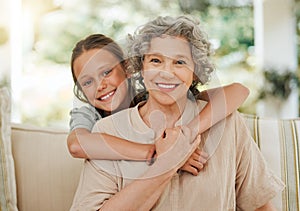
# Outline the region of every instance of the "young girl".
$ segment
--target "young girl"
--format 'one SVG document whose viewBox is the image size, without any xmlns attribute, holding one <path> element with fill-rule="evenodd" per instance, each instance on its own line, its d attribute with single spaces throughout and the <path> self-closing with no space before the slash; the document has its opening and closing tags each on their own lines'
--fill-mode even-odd
<svg viewBox="0 0 300 211">
<path fill-rule="evenodd" d="M 91 133 L 93 127 L 97 120 L 129 107 L 135 105 L 141 100 L 145 100 L 145 96 L 141 99 L 134 98 L 137 93 L 127 76 L 124 70 L 127 68 L 123 53 L 119 45 L 111 39 L 101 34 L 94 34 L 78 42 L 73 50 L 71 62 L 72 75 L 74 80 L 74 93 L 78 99 L 89 104 L 83 107 L 75 108 L 71 111 L 70 130 L 71 131 L 67 139 L 69 151 L 74 158 L 80 158 L 118 160 L 149 160 L 153 155 L 156 147 L 152 144 L 140 144 L 105 134 Z M 249 90 L 237 82 L 231 85 L 205 91 L 198 95 L 200 99 L 208 101 L 207 105 L 198 116 L 190 124 L 200 119 L 201 123 L 198 127 L 198 133 L 202 133 L 216 123 L 230 114 L 240 106 L 249 94 Z M 206 161 L 206 154 L 197 149 L 181 169 L 197 175 Z"/>
</svg>

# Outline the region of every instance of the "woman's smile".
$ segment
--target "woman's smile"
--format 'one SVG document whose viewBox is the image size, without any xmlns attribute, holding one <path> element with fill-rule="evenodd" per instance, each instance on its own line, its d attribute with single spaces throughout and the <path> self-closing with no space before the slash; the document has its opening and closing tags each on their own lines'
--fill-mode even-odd
<svg viewBox="0 0 300 211">
<path fill-rule="evenodd" d="M 159 89 L 160 90 L 166 92 L 170 92 L 176 89 L 179 85 L 177 82 L 177 84 L 167 83 L 155 83 L 156 85 Z"/>
<path fill-rule="evenodd" d="M 184 98 L 185 100 L 188 89 L 192 83 L 193 79 L 194 63 L 192 57 L 190 45 L 187 40 L 180 37 L 174 37 L 165 35 L 165 36 L 153 38 L 150 43 L 149 51 L 145 54 L 143 62 L 143 73 L 145 86 L 149 92 L 149 99 L 154 99 L 162 105 L 167 105 L 176 104 Z"/>
</svg>

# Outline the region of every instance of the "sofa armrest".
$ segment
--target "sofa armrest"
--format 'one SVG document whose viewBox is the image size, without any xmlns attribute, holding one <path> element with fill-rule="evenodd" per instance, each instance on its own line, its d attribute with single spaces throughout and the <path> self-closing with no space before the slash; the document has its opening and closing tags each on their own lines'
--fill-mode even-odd
<svg viewBox="0 0 300 211">
<path fill-rule="evenodd" d="M 12 124 L 12 150 L 15 163 L 16 180 L 17 188 L 17 198 L 19 210 L 49 210 L 62 211 L 69 210 L 78 184 L 83 161 L 83 159 L 75 159 L 70 156 L 67 147 L 66 139 L 68 131 L 64 130 L 50 129 L 38 127 L 32 127 L 16 124 Z"/>
</svg>

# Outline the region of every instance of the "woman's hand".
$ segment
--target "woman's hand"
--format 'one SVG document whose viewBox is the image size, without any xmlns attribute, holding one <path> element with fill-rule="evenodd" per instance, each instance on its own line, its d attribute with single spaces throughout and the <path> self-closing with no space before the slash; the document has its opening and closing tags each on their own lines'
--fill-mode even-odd
<svg viewBox="0 0 300 211">
<path fill-rule="evenodd" d="M 152 171 L 152 175 L 146 175 L 151 177 L 160 175 L 170 171 L 175 172 L 181 167 L 182 167 L 199 145 L 200 141 L 200 136 L 197 137 L 194 142 L 190 143 L 191 136 L 191 132 L 189 128 L 185 126 L 177 127 L 165 130 L 164 134 L 155 142 L 156 148 L 157 157 L 154 163 L 151 168 L 155 170 Z"/>
<path fill-rule="evenodd" d="M 179 127 L 165 129 L 163 133 L 160 138 L 157 139 L 155 143 L 156 149 L 156 151 L 158 158 L 162 156 L 167 156 L 172 157 L 173 155 L 184 154 L 184 150 L 190 147 L 191 146 L 190 142 L 191 138 L 191 131 L 188 127 L 184 126 L 177 126 Z"/>
<path fill-rule="evenodd" d="M 203 169 L 205 164 L 206 164 L 208 158 L 208 154 L 206 152 L 202 151 L 201 150 L 197 148 L 180 169 L 180 170 L 188 172 L 195 176 L 197 176 L 202 169 Z"/>
</svg>

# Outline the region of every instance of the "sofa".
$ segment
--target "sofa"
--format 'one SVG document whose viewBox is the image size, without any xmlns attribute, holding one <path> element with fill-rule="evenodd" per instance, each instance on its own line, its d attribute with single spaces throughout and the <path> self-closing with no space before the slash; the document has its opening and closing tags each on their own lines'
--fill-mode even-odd
<svg viewBox="0 0 300 211">
<path fill-rule="evenodd" d="M 0 190 L 0 210 L 4 211 L 8 210 L 33 211 L 47 210 L 64 211 L 69 210 L 78 183 L 83 161 L 80 159 L 75 159 L 70 156 L 66 145 L 67 129 L 53 128 L 47 128 L 17 124 L 11 124 L 9 121 L 10 106 L 8 104 L 9 98 L 7 98 L 8 93 L 0 89 L 0 115 L 1 119 L 0 142 L 0 154 L 1 158 L 0 163 L 0 181 L 1 185 Z M 277 196 L 272 201 L 277 210 L 290 211 L 296 211 L 300 210 L 299 204 L 300 198 L 299 186 L 300 182 L 299 172 L 300 168 L 300 144 L 298 138 L 300 134 L 300 119 L 273 119 L 261 118 L 252 115 L 242 114 L 243 115 L 253 137 L 266 159 L 266 161 L 272 170 L 283 180 L 286 185 L 282 193 Z"/>
</svg>

